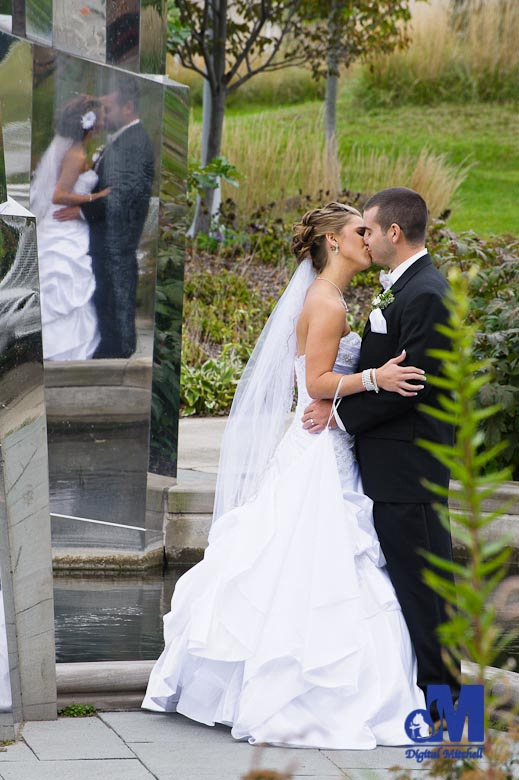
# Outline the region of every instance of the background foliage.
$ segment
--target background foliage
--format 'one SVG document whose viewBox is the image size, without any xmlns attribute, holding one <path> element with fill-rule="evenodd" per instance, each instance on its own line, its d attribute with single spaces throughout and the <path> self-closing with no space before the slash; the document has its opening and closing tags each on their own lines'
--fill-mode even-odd
<svg viewBox="0 0 519 780">
<path fill-rule="evenodd" d="M 475 346 L 478 358 L 491 358 L 495 382 L 481 389 L 478 403 L 488 406 L 496 400 L 503 406 L 498 414 L 484 423 L 486 439 L 490 444 L 506 436 L 511 444 L 500 457 L 519 477 L 518 397 L 518 255 L 519 217 L 511 191 L 519 186 L 519 159 L 517 155 L 519 80 L 519 6 L 511 0 L 438 0 L 413 4 L 409 47 L 353 65 L 341 75 L 337 121 L 337 141 L 342 200 L 361 207 L 367 193 L 398 183 L 420 190 L 431 206 L 434 222 L 427 242 L 437 264 L 446 274 L 454 265 L 464 273 L 477 265 L 478 277 L 470 281 L 470 317 L 477 326 Z M 312 80 L 310 72 L 301 66 L 256 75 L 228 97 L 221 154 L 237 169 L 239 188 L 225 184 L 218 231 L 199 235 L 188 247 L 183 325 L 181 398 L 183 414 L 224 414 L 228 409 L 237 378 L 275 301 L 294 267 L 289 248 L 292 223 L 308 209 L 331 199 L 334 181 L 328 170 L 322 129 L 324 81 Z M 184 69 L 170 56 L 169 75 L 192 86 L 193 112 L 190 127 L 190 154 L 194 165 L 200 158 L 202 76 Z M 358 329 L 365 318 L 376 281 L 375 271 L 354 278 L 350 302 L 351 325 Z M 162 342 L 167 363 L 168 324 L 165 318 Z M 162 264 L 160 283 L 168 284 L 167 265 Z"/>
<path fill-rule="evenodd" d="M 289 257 L 290 224 L 278 218 L 275 204 L 270 213 L 266 210 L 254 221 L 233 233 L 228 244 L 224 238 L 210 251 L 201 252 L 195 244 L 190 247 L 186 268 L 181 388 L 182 414 L 225 414 L 229 410 L 236 381 L 280 292 L 284 287 L 294 267 Z M 489 447 L 504 439 L 508 440 L 508 447 L 499 457 L 499 463 L 514 468 L 514 478 L 519 478 L 519 282 L 519 240 L 512 237 L 479 238 L 474 232 L 454 233 L 442 221 L 435 221 L 429 231 L 427 245 L 437 266 L 447 275 L 453 267 L 467 276 L 470 292 L 470 321 L 477 326 L 474 348 L 476 359 L 491 359 L 493 382 L 480 389 L 479 400 L 480 406 L 502 405 L 498 413 L 482 422 L 486 442 Z M 371 298 L 378 287 L 376 267 L 355 277 L 349 295 L 350 325 L 360 331 L 369 312 Z M 263 262 L 262 254 L 254 250 L 260 236 L 273 236 Z M 212 380 L 203 381 L 203 375 L 209 372 Z M 476 276 L 470 276 L 472 269 L 477 269 Z"/>
</svg>

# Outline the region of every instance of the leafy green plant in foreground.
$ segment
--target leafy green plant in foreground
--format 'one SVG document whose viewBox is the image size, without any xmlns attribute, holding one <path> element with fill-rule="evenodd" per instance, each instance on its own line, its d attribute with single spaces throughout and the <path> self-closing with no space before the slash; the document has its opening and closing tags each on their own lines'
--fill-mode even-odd
<svg viewBox="0 0 519 780">
<path fill-rule="evenodd" d="M 502 751 L 494 748 L 494 740 L 488 728 L 503 700 L 491 692 L 484 668 L 491 666 L 512 638 L 511 634 L 496 624 L 495 610 L 489 598 L 505 575 L 505 566 L 511 553 L 507 538 L 487 540 L 485 529 L 506 510 L 502 506 L 489 514 L 484 513 L 483 504 L 510 475 L 508 467 L 483 474 L 485 468 L 507 444 L 499 443 L 487 449 L 480 424 L 498 411 L 496 404 L 483 409 L 477 405 L 477 394 L 490 380 L 490 361 L 474 359 L 473 350 L 477 325 L 469 323 L 468 279 L 456 268 L 449 273 L 451 294 L 447 302 L 450 312 L 448 324 L 438 329 L 450 339 L 451 349 L 430 351 L 432 355 L 442 361 L 442 376 L 428 377 L 428 381 L 443 391 L 439 398 L 439 408 L 423 405 L 424 409 L 432 416 L 455 426 L 455 440 L 452 446 L 426 441 L 419 442 L 451 471 L 455 486 L 448 489 L 428 483 L 432 491 L 441 498 L 454 500 L 459 508 L 450 512 L 453 536 L 461 541 L 469 553 L 466 565 L 443 559 L 430 553 L 423 553 L 431 567 L 424 570 L 424 579 L 432 589 L 447 600 L 449 620 L 439 628 L 445 660 L 456 675 L 456 662 L 462 660 L 474 662 L 476 670 L 475 682 L 485 686 L 485 723 L 486 735 L 485 754 L 489 764 L 488 775 L 478 768 L 479 777 L 507 777 L 494 771 L 503 769 Z M 441 777 L 462 777 L 460 765 L 451 760 L 442 764 Z M 437 507 L 442 523 L 449 528 L 449 508 L 439 502 Z M 456 585 L 451 581 L 451 574 L 456 578 Z M 440 766 L 432 762 L 433 769 Z"/>
</svg>

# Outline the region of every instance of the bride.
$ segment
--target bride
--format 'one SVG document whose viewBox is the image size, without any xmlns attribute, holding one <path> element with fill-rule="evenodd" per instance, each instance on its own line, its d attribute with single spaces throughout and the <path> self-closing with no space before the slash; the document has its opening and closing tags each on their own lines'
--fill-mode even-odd
<svg viewBox="0 0 519 780">
<path fill-rule="evenodd" d="M 424 707 L 424 696 L 416 684 L 416 663 L 405 621 L 391 583 L 373 525 L 372 502 L 363 492 L 350 434 L 329 426 L 317 437 L 303 428 L 300 417 L 311 398 L 334 398 L 367 390 L 356 368 L 361 338 L 348 327 L 343 294 L 355 274 L 371 266 L 363 240 L 363 222 L 358 211 L 338 202 L 308 212 L 294 229 L 293 251 L 301 263 L 265 327 L 238 387 L 222 445 L 213 522 L 204 559 L 178 580 L 170 612 L 164 619 L 165 649 L 153 668 L 142 707 L 158 711 L 175 711 L 205 724 L 230 724 L 235 739 L 295 747 L 363 749 L 408 743 L 403 724 L 409 712 Z M 408 382 L 422 378 L 422 370 L 400 366 L 403 355 L 372 371 L 368 385 L 410 396 L 418 389 Z M 294 373 L 297 387 L 297 406 L 292 425 L 284 432 L 294 395 Z"/>
<path fill-rule="evenodd" d="M 52 215 L 63 205 L 79 205 L 107 195 L 109 190 L 92 193 L 97 181 L 97 174 L 88 165 L 87 146 L 92 136 L 102 128 L 101 102 L 88 95 L 80 95 L 63 104 L 56 118 L 54 139 L 44 153 L 36 170 L 31 185 L 30 208 L 37 218 L 37 231 L 42 323 L 43 355 L 45 360 L 81 360 L 91 358 L 100 340 L 95 309 L 92 299 L 95 283 L 89 251 L 89 226 L 82 218 L 59 223 Z"/>
</svg>

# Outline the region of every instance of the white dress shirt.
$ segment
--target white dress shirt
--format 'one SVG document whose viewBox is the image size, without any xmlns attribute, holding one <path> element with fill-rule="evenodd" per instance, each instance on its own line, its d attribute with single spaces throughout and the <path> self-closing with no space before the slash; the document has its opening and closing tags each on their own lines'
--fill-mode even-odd
<svg viewBox="0 0 519 780">
<path fill-rule="evenodd" d="M 421 249 L 389 272 L 389 275 L 391 282 L 390 286 L 392 286 L 407 270 L 412 264 L 422 257 L 428 253 L 427 248 Z"/>
</svg>

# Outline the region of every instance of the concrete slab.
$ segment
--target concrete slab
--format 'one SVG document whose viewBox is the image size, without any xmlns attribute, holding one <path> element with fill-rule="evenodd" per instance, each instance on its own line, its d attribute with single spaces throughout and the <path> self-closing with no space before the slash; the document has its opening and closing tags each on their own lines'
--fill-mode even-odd
<svg viewBox="0 0 519 780">
<path fill-rule="evenodd" d="M 67 718 L 61 718 L 56 721 L 30 722 L 24 725 L 23 732 L 23 737 L 25 741 L 34 752 L 40 761 L 52 761 L 78 759 L 133 759 L 134 755 L 111 729 L 96 717 L 75 719 Z"/>
<path fill-rule="evenodd" d="M 0 763 L 9 762 L 36 762 L 37 760 L 36 756 L 33 751 L 29 748 L 27 744 L 22 741 L 18 741 L 11 745 L 6 746 L 0 753 Z"/>
<path fill-rule="evenodd" d="M 347 771 L 344 775 L 344 780 L 396 780 L 399 773 L 392 772 L 388 769 L 353 769 Z M 426 771 L 412 770 L 406 772 L 406 777 L 410 780 L 425 780 L 431 776 Z"/>
<path fill-rule="evenodd" d="M 406 747 L 380 747 L 367 751 L 357 750 L 347 750 L 321 751 L 334 765 L 347 772 L 352 769 L 360 769 L 367 768 L 379 770 L 380 769 L 388 769 L 393 766 L 397 765 L 403 768 L 407 768 L 420 770 L 420 766 L 413 760 L 406 759 L 405 751 Z"/>
<path fill-rule="evenodd" d="M 73 780 L 115 780 L 155 780 L 137 759 L 121 759 L 119 760 L 73 760 L 55 761 L 1 765 L 0 776 L 3 780 Z"/>
<path fill-rule="evenodd" d="M 184 770 L 186 777 L 197 778 L 205 776 L 214 780 L 224 777 L 238 778 L 255 768 L 263 767 L 280 771 L 290 770 L 302 776 L 319 779 L 324 776 L 342 778 L 345 774 L 317 750 L 302 750 L 270 747 L 264 748 L 252 746 L 247 743 L 225 744 L 209 743 L 199 741 L 189 744 L 172 744 L 169 750 L 157 750 L 157 743 L 131 743 L 132 750 L 151 773 L 162 780 L 178 780 Z"/>
<path fill-rule="evenodd" d="M 227 419 L 226 417 L 189 417 L 179 419 L 178 458 L 178 467 L 182 469 L 193 469 L 216 474 L 222 437 Z"/>
<path fill-rule="evenodd" d="M 99 718 L 105 723 L 125 742 L 133 747 L 133 743 L 164 743 L 168 745 L 188 745 L 200 742 L 211 744 L 217 743 L 235 746 L 240 744 L 230 736 L 230 728 L 217 724 L 213 727 L 200 724 L 176 714 L 162 714 L 142 710 L 138 712 L 113 712 L 99 713 Z"/>
</svg>

